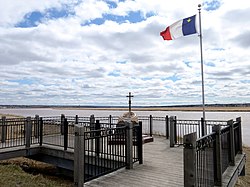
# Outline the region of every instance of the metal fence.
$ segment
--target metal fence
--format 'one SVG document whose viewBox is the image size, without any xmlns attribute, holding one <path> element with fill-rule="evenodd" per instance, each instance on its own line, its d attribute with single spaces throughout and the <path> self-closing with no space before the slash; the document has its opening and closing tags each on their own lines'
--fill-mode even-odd
<svg viewBox="0 0 250 187">
<path fill-rule="evenodd" d="M 211 134 L 205 136 L 197 140 L 196 141 L 196 165 L 197 163 L 196 170 L 196 175 L 197 173 L 196 180 L 196 186 L 214 186 L 214 151 L 215 137 L 215 133 L 211 133 Z"/>
<path fill-rule="evenodd" d="M 84 169 L 77 172 L 84 172 L 83 178 L 85 182 L 106 174 L 114 171 L 120 168 L 128 166 L 130 160 L 132 164 L 136 162 L 142 163 L 142 127 L 141 122 L 139 125 L 135 125 L 130 129 L 128 125 L 123 125 L 116 127 L 109 128 L 105 126 L 97 119 L 95 125 L 95 130 L 86 131 L 85 130 L 81 136 L 78 132 L 76 135 L 76 140 L 77 144 L 75 146 L 76 155 L 76 160 L 80 162 L 84 159 Z M 81 145 L 82 137 L 84 138 L 84 151 L 80 154 L 77 147 Z M 87 128 L 81 124 L 78 124 L 77 129 L 81 128 Z M 129 140 L 130 134 L 130 132 L 132 136 Z M 130 159 L 130 153 L 132 157 Z M 131 149 L 129 148 L 131 144 Z"/>
<path fill-rule="evenodd" d="M 191 185 L 203 187 L 210 186 L 222 186 L 222 181 L 223 175 L 227 170 L 229 166 L 235 166 L 235 158 L 237 154 L 242 154 L 242 146 L 241 123 L 240 118 L 237 118 L 236 121 L 231 120 L 227 121 L 226 126 L 224 122 L 220 124 L 216 125 L 213 122 L 212 132 L 205 136 L 201 137 L 196 140 L 197 134 L 196 132 L 188 134 L 184 136 L 184 186 L 189 186 Z M 190 174 L 194 174 L 192 178 Z M 238 173 L 235 174 L 238 175 Z"/>
<path fill-rule="evenodd" d="M 104 129 L 88 131 L 84 133 L 85 145 L 85 181 L 88 181 L 99 176 L 103 175 L 112 171 L 126 166 L 125 138 L 126 136 L 126 127 L 117 127 L 119 128 L 109 129 L 108 131 Z"/>
<path fill-rule="evenodd" d="M 221 127 L 227 126 L 227 121 L 208 120 L 204 121 L 202 117 L 201 120 L 180 120 L 175 117 L 176 116 L 171 116 L 169 120 L 169 124 L 170 140 L 170 146 L 172 147 L 176 145 L 178 146 L 183 145 L 183 139 L 184 135 L 189 134 L 195 132 L 197 133 L 197 138 L 199 138 L 211 133 L 212 131 L 212 127 L 216 125 L 218 125 L 223 126 Z"/>
<path fill-rule="evenodd" d="M 8 148 L 12 147 L 23 146 L 30 147 L 30 145 L 34 144 L 38 144 L 39 140 L 38 139 L 38 127 L 39 119 L 33 118 L 12 118 L 6 119 L 6 117 L 2 117 L 0 120 L 0 138 L 1 142 L 0 145 L 0 149 L 3 148 Z"/>
</svg>

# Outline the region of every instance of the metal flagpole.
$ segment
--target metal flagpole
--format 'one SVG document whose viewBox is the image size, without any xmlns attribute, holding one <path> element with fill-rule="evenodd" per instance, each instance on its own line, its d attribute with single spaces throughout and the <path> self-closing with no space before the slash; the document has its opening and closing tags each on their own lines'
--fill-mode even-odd
<svg viewBox="0 0 250 187">
<path fill-rule="evenodd" d="M 200 42 L 200 46 L 201 62 L 201 69 L 202 85 L 202 97 L 203 113 L 203 118 L 205 121 L 205 102 L 204 87 L 204 80 L 203 65 L 203 57 L 202 42 L 202 35 L 201 20 L 201 4 L 198 5 L 199 15 L 199 26 L 200 34 L 199 32 Z"/>
</svg>

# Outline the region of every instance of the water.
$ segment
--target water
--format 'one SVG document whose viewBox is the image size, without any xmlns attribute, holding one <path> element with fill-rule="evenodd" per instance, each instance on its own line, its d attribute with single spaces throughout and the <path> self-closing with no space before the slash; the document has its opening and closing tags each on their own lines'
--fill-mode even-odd
<svg viewBox="0 0 250 187">
<path fill-rule="evenodd" d="M 25 117 L 30 116 L 34 116 L 37 114 L 40 116 L 57 116 L 62 114 L 74 116 L 76 115 L 85 117 L 94 114 L 95 116 L 99 116 L 104 117 L 111 115 L 116 116 L 118 116 L 124 113 L 124 111 L 104 110 L 78 110 L 72 109 L 74 110 L 64 109 L 39 108 L 33 109 L 0 109 L 0 113 L 3 114 L 11 114 L 25 116 Z M 242 123 L 243 144 L 250 146 L 250 112 L 206 112 L 206 119 L 209 120 L 227 120 L 234 119 L 234 121 L 237 117 L 241 117 Z M 193 112 L 171 111 L 136 111 L 136 114 L 140 116 L 148 116 L 150 115 L 158 117 L 163 117 L 167 115 L 170 116 L 177 116 L 177 119 L 190 120 L 197 120 L 201 118 L 202 116 L 202 112 Z"/>
</svg>

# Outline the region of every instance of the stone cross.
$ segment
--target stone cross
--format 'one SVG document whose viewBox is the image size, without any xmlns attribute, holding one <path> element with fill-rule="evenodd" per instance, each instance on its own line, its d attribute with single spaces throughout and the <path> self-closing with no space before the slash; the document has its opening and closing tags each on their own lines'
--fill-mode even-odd
<svg viewBox="0 0 250 187">
<path fill-rule="evenodd" d="M 131 98 L 135 96 L 131 95 L 131 93 L 130 91 L 128 96 L 125 96 L 129 98 L 129 115 L 131 112 Z"/>
</svg>

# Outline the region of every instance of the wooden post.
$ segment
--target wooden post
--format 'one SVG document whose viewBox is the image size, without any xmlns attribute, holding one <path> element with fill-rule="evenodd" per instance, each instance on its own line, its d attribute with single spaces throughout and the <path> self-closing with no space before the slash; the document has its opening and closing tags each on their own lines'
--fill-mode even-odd
<svg viewBox="0 0 250 187">
<path fill-rule="evenodd" d="M 153 118 L 151 114 L 149 118 L 150 128 L 150 135 L 152 138 L 153 130 Z"/>
<path fill-rule="evenodd" d="M 230 126 L 229 133 L 229 156 L 230 154 L 229 159 L 230 165 L 235 166 L 235 142 L 234 129 L 233 120 L 229 120 L 228 122 L 227 120 L 227 125 Z"/>
<path fill-rule="evenodd" d="M 6 116 L 2 116 L 1 132 L 1 142 L 4 143 L 6 141 L 7 137 L 7 127 Z"/>
<path fill-rule="evenodd" d="M 239 118 L 236 118 L 236 122 L 240 123 L 239 124 L 239 136 L 238 134 L 239 140 L 239 153 L 242 154 L 243 153 L 242 140 L 242 130 L 241 121 L 241 117 L 237 117 Z"/>
<path fill-rule="evenodd" d="M 175 134 L 174 127 L 175 123 L 174 122 L 174 116 L 170 116 L 170 147 L 174 147 L 175 141 Z"/>
<path fill-rule="evenodd" d="M 35 115 L 34 128 L 34 137 L 37 138 L 38 138 L 39 134 L 39 115 Z"/>
<path fill-rule="evenodd" d="M 61 114 L 61 135 L 64 135 L 64 125 L 65 115 L 63 114 Z"/>
<path fill-rule="evenodd" d="M 165 120 L 165 126 L 166 130 L 165 128 L 166 132 L 166 139 L 169 139 L 169 120 L 168 115 L 166 115 Z"/>
<path fill-rule="evenodd" d="M 126 130 L 127 128 L 126 145 L 126 169 L 133 169 L 133 131 L 132 122 L 125 122 L 126 127 L 127 126 Z"/>
<path fill-rule="evenodd" d="M 222 186 L 222 167 L 221 144 L 221 140 L 220 129 L 221 129 L 220 125 L 216 125 L 212 127 L 213 132 L 217 133 L 216 134 L 214 146 L 214 184 L 218 186 Z"/>
<path fill-rule="evenodd" d="M 25 146 L 26 148 L 30 148 L 31 142 L 32 125 L 31 121 L 31 117 L 27 117 L 25 123 Z"/>
<path fill-rule="evenodd" d="M 79 187 L 83 187 L 85 179 L 84 180 L 85 175 L 85 171 L 84 167 L 85 161 L 85 149 L 84 130 L 84 126 L 82 126 L 78 124 L 76 124 L 75 127 L 75 138 L 74 143 L 75 141 L 74 148 L 74 182 L 75 186 Z"/>
<path fill-rule="evenodd" d="M 139 164 L 143 164 L 143 148 L 142 133 L 142 121 L 139 121 L 139 124 L 137 134 L 137 142 L 138 150 L 137 148 L 138 152 Z"/>
<path fill-rule="evenodd" d="M 184 168 L 184 187 L 195 187 L 196 185 L 196 145 L 197 133 L 195 132 L 186 135 L 185 134 L 183 138 L 184 148 L 183 154 Z"/>
<path fill-rule="evenodd" d="M 64 131 L 64 150 L 67 150 L 68 144 L 68 123 L 67 118 L 65 118 L 63 123 Z"/>
</svg>

